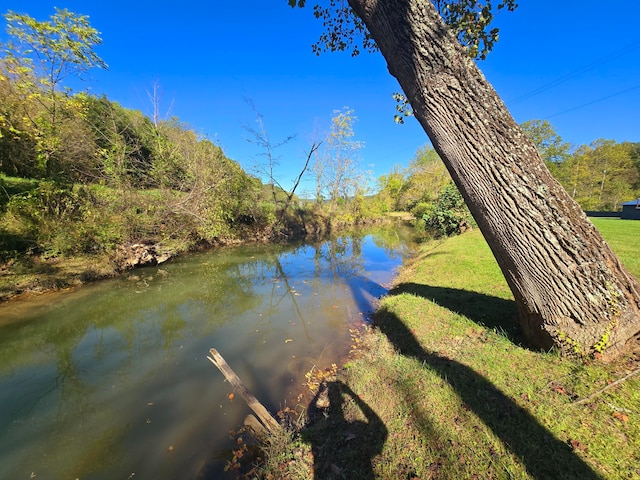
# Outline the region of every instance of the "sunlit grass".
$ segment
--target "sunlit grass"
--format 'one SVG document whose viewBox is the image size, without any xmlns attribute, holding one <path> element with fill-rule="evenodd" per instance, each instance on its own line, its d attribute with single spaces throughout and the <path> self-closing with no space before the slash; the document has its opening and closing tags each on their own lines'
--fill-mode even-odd
<svg viewBox="0 0 640 480">
<path fill-rule="evenodd" d="M 18 194 L 27 192 L 37 187 L 39 181 L 35 179 L 28 179 L 16 177 L 11 177 L 0 173 L 0 206 L 3 206 L 7 203 L 11 196 Z"/>
<path fill-rule="evenodd" d="M 24 292 L 42 292 L 70 287 L 101 279 L 112 277 L 116 274 L 107 254 L 67 258 L 60 262 L 43 261 L 37 257 L 23 259 L 11 264 L 10 268 L 0 269 L 0 300 L 8 299 L 14 295 Z"/>
<path fill-rule="evenodd" d="M 627 269 L 637 277 L 635 278 L 640 278 L 640 250 L 639 246 L 640 236 L 640 221 L 636 220 L 622 220 L 614 218 L 591 218 L 591 220 L 615 252 Z"/>
<path fill-rule="evenodd" d="M 319 478 L 444 479 L 475 478 L 576 478 L 640 478 L 640 376 L 636 376 L 582 404 L 574 403 L 634 369 L 636 365 L 623 361 L 611 366 L 564 359 L 552 352 L 539 352 L 524 347 L 515 324 L 516 309 L 510 292 L 482 236 L 477 231 L 423 246 L 419 257 L 403 269 L 391 293 L 383 299 L 375 318 L 376 327 L 364 336 L 360 357 L 347 363 L 340 378 L 359 399 L 360 404 L 343 395 L 343 410 L 333 407 L 327 418 L 338 415 L 342 430 L 327 428 L 327 423 L 311 423 L 312 435 L 307 434 L 294 443 L 298 457 L 311 461 L 311 449 L 325 448 L 326 442 L 339 444 L 332 457 L 334 470 Z M 625 264 L 638 276 L 636 260 L 640 255 L 640 223 L 607 220 L 595 222 Z M 372 439 L 365 435 L 362 423 L 374 426 L 381 448 L 371 451 Z M 373 473 L 362 474 L 362 457 L 369 462 Z M 300 477 L 287 472 L 286 478 L 311 478 L 308 468 Z M 359 428 L 357 438 L 349 434 Z M 364 416 L 363 408 L 374 413 Z"/>
</svg>

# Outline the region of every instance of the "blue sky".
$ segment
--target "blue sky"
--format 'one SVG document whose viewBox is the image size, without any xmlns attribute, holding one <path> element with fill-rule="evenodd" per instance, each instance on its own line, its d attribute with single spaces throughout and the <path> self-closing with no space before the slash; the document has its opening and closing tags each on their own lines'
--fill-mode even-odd
<svg viewBox="0 0 640 480">
<path fill-rule="evenodd" d="M 361 153 L 363 166 L 376 177 L 389 171 L 395 164 L 406 166 L 418 148 L 429 140 L 413 118 L 404 125 L 396 125 L 393 120 L 395 104 L 390 94 L 398 90 L 397 82 L 389 75 L 383 58 L 378 53 L 352 58 L 347 54 L 313 55 L 310 46 L 321 32 L 321 23 L 313 18 L 311 8 L 291 10 L 286 0 L 183 2 L 137 0 L 100 2 L 84 0 L 4 0 L 1 9 L 27 13 L 42 21 L 50 16 L 55 5 L 89 16 L 91 24 L 101 32 L 104 43 L 97 51 L 109 66 L 109 71 L 93 71 L 88 85 L 94 94 L 104 94 L 124 106 L 152 113 L 147 93 L 157 81 L 161 88 L 163 112 L 176 117 L 221 145 L 228 156 L 248 168 L 259 159 L 259 149 L 248 141 L 245 126 L 255 127 L 255 115 L 247 102 L 248 98 L 262 115 L 270 138 L 275 144 L 292 134 L 298 137 L 279 150 L 281 166 L 278 173 L 282 186 L 290 186 L 303 162 L 313 131 L 326 132 L 333 111 L 349 105 L 359 118 L 355 126 L 356 139 L 366 143 Z M 640 40 L 637 36 L 640 2 L 630 1 L 615 8 L 603 7 L 602 1 L 577 1 L 523 0 L 515 13 L 501 12 L 496 23 L 501 28 L 500 41 L 480 68 L 502 97 L 518 122 L 534 119 L 549 119 L 564 140 L 578 146 L 600 138 L 640 142 Z"/>
</svg>

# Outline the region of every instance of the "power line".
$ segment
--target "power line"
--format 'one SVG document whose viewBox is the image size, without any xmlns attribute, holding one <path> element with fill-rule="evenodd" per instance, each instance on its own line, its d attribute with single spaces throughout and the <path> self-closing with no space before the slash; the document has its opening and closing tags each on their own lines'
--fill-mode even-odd
<svg viewBox="0 0 640 480">
<path fill-rule="evenodd" d="M 583 67 L 540 87 L 522 95 L 507 103 L 507 106 L 512 106 L 565 82 L 585 72 L 589 71 L 626 53 L 638 45 L 640 45 L 640 41 L 636 41 L 617 51 Z"/>
<path fill-rule="evenodd" d="M 547 119 L 551 118 L 567 113 L 571 112 L 590 105 L 606 100 L 610 98 L 624 94 L 633 90 L 640 89 L 640 85 L 635 86 L 616 93 L 608 95 L 604 97 L 585 103 L 546 117 Z"/>
</svg>

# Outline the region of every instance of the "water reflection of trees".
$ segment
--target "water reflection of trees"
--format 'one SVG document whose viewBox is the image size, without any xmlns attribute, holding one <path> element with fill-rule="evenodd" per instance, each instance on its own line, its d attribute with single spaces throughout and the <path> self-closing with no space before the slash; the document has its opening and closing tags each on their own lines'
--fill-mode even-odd
<svg viewBox="0 0 640 480">
<path fill-rule="evenodd" d="M 0 373 L 6 373 L 19 366 L 40 364 L 52 349 L 69 354 L 91 328 L 98 330 L 114 329 L 125 339 L 128 347 L 132 348 L 139 333 L 135 326 L 141 322 L 157 325 L 162 348 L 169 349 L 173 343 L 186 335 L 210 333 L 222 324 L 249 311 L 262 308 L 267 313 L 276 312 L 286 297 L 293 305 L 297 302 L 291 285 L 303 275 L 314 281 L 314 293 L 327 286 L 320 282 L 328 280 L 343 283 L 350 278 L 365 276 L 362 252 L 365 232 L 351 236 L 338 236 L 323 242 L 285 247 L 284 251 L 272 247 L 247 249 L 238 253 L 220 252 L 221 260 L 209 255 L 198 256 L 196 261 L 173 265 L 168 276 L 158 275 L 157 269 L 139 270 L 133 275 L 140 278 L 132 281 L 117 281 L 102 289 L 76 301 L 65 302 L 39 317 L 23 323 L 15 323 L 2 328 L 0 343 Z M 387 256 L 395 256 L 402 246 L 402 237 L 393 229 L 376 230 L 369 236 L 377 247 L 384 249 Z M 300 259 L 311 260 L 310 271 L 306 271 Z M 270 291 L 255 288 L 270 282 Z M 301 319 L 305 316 L 297 307 L 296 315 Z M 277 289 L 278 281 L 283 282 L 285 288 Z"/>
<path fill-rule="evenodd" d="M 9 395 L 0 395 L 0 443 L 5 467 L 43 468 L 43 451 L 49 460 L 52 475 L 59 463 L 65 465 L 64 475 L 76 478 L 106 466 L 101 462 L 88 461 L 99 451 L 112 460 L 121 446 L 130 427 L 114 427 L 110 419 L 122 417 L 104 395 L 112 382 L 127 383 L 136 369 L 155 367 L 142 365 L 147 357 L 158 358 L 158 350 L 165 351 L 165 361 L 179 355 L 177 342 L 186 336 L 193 337 L 209 334 L 226 321 L 235 318 L 259 302 L 252 293 L 250 276 L 236 274 L 241 266 L 213 264 L 201 270 L 197 281 L 184 288 L 171 288 L 174 279 L 156 276 L 152 270 L 135 272 L 139 280 L 114 282 L 109 292 L 99 292 L 90 298 L 80 298 L 75 302 L 54 306 L 42 317 L 11 325 L 3 329 L 0 340 L 0 385 L 6 380 L 15 386 Z M 70 438 L 72 432 L 77 433 L 76 438 Z M 220 301 L 213 300 L 218 293 Z M 16 443 L 16 437 L 24 440 Z"/>
<path fill-rule="evenodd" d="M 372 232 L 371 236 L 372 240 L 377 247 L 382 249 L 389 258 L 398 258 L 408 254 L 414 246 L 415 238 L 414 230 L 410 230 L 408 226 L 399 223 L 395 228 L 378 229 Z"/>
<path fill-rule="evenodd" d="M 123 454 L 122 445 L 131 433 L 130 427 L 113 425 L 109 418 L 120 418 L 119 410 L 134 400 L 109 401 L 108 383 L 133 384 L 136 370 L 151 371 L 160 367 L 152 362 L 160 360 L 165 365 L 173 365 L 180 360 L 180 345 L 193 339 L 212 338 L 221 326 L 248 316 L 265 336 L 282 320 L 283 312 L 298 326 L 308 345 L 317 343 L 307 326 L 313 321 L 308 297 L 330 298 L 341 289 L 352 287 L 350 282 L 366 278 L 363 250 L 367 240 L 364 232 L 358 235 L 337 237 L 308 245 L 246 247 L 195 256 L 165 267 L 162 275 L 157 268 L 134 271 L 129 280 L 123 279 L 88 288 L 71 295 L 55 297 L 58 301 L 44 313 L 27 321 L 13 323 L 0 329 L 0 391 L 6 384 L 19 385 L 0 397 L 0 463 L 14 453 L 24 458 L 35 456 L 26 446 L 32 443 L 29 435 L 50 436 L 34 447 L 59 463 L 66 462 L 73 478 L 85 476 L 96 469 L 107 469 L 108 463 Z M 398 236 L 391 233 L 371 237 L 377 246 L 393 255 Z M 78 438 L 61 440 L 53 431 L 75 432 Z M 96 452 L 105 452 L 104 462 L 93 461 Z M 322 356 L 325 345 L 317 345 L 316 355 Z M 14 426 L 22 422 L 30 424 L 21 428 Z M 305 290 L 305 303 L 298 295 Z M 147 388 L 162 388 L 154 384 Z M 118 390 L 118 395 L 130 394 Z"/>
</svg>

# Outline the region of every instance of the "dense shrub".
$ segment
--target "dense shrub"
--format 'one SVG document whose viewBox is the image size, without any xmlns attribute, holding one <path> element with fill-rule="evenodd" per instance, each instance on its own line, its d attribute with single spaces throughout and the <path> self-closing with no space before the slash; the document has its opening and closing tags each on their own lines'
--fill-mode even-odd
<svg viewBox="0 0 640 480">
<path fill-rule="evenodd" d="M 438 236 L 449 236 L 458 234 L 471 227 L 474 222 L 468 209 L 460 193 L 455 185 L 452 182 L 445 186 L 442 190 L 433 204 L 418 204 L 413 214 L 420 213 L 426 229 Z"/>
<path fill-rule="evenodd" d="M 24 246 L 29 245 L 31 250 L 49 255 L 73 253 L 94 248 L 95 244 L 86 229 L 82 228 L 83 220 L 93 202 L 87 190 L 81 187 L 68 189 L 52 181 L 41 181 L 36 188 L 26 192 L 12 196 L 8 202 L 3 228 L 17 239 L 22 239 L 18 243 Z"/>
</svg>

